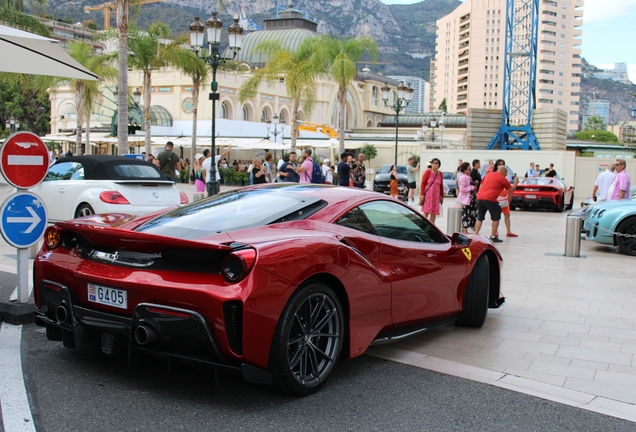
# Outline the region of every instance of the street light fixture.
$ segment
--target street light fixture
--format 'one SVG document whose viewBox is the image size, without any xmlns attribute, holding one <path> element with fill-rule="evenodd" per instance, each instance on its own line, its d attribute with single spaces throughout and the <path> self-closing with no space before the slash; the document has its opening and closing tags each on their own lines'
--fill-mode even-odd
<svg viewBox="0 0 636 432">
<path fill-rule="evenodd" d="M 428 125 L 425 121 L 422 124 L 422 130 L 425 136 L 428 131 L 429 125 L 432 130 L 431 139 L 435 143 L 435 127 L 439 127 L 441 135 L 441 140 L 440 149 L 442 149 L 443 141 L 443 133 L 445 128 L 444 123 L 444 119 L 445 113 L 442 112 L 440 121 L 438 126 L 437 118 L 434 116 L 431 117 Z"/>
<path fill-rule="evenodd" d="M 402 81 L 397 88 L 398 93 L 397 95 L 397 99 L 393 105 L 389 105 L 389 101 L 390 89 L 387 82 L 381 89 L 382 98 L 386 106 L 395 111 L 395 125 L 396 129 L 395 138 L 395 149 L 394 162 L 397 167 L 398 160 L 398 142 L 399 120 L 399 113 L 406 108 L 412 99 L 413 92 L 414 90 L 409 86 L 407 87 Z"/>
<path fill-rule="evenodd" d="M 285 127 L 285 122 L 280 122 L 280 120 L 277 114 L 273 114 L 273 121 L 269 119 L 266 120 L 267 129 L 268 133 L 274 135 L 274 142 L 277 142 L 277 135 L 281 134 L 282 135 L 284 131 Z M 280 131 L 278 128 L 279 123 L 281 126 Z"/>
<path fill-rule="evenodd" d="M 236 57 L 242 46 L 243 29 L 238 23 L 238 18 L 234 18 L 234 22 L 228 29 L 229 48 L 232 53 L 232 57 L 226 58 L 221 56 L 218 47 L 220 42 L 223 23 L 217 17 L 217 12 L 212 12 L 212 16 L 206 21 L 205 28 L 201 23 L 199 17 L 195 17 L 195 21 L 189 26 L 190 41 L 191 47 L 197 56 L 203 60 L 212 68 L 212 75 L 211 92 L 208 97 L 212 102 L 211 156 L 212 160 L 210 173 L 206 187 L 209 197 L 218 194 L 218 183 L 216 177 L 217 170 L 216 163 L 215 131 L 216 123 L 216 101 L 219 100 L 218 85 L 216 78 L 216 74 L 218 66 Z M 204 36 L 206 33 L 209 51 L 209 55 L 200 54 L 204 41 Z"/>
<path fill-rule="evenodd" d="M 10 129 L 10 133 L 15 133 L 20 124 L 19 120 L 18 120 L 13 116 L 10 117 L 10 118 L 6 120 L 5 125 L 6 129 Z"/>
<path fill-rule="evenodd" d="M 141 93 L 139 90 L 139 88 L 135 88 L 137 89 L 133 92 L 133 100 L 136 105 L 138 105 L 141 99 Z"/>
</svg>

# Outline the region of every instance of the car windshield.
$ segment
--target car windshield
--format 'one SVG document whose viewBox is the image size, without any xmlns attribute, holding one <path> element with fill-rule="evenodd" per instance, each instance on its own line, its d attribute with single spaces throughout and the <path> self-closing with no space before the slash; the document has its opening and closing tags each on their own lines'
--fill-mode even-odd
<svg viewBox="0 0 636 432">
<path fill-rule="evenodd" d="M 525 179 L 520 183 L 523 185 L 532 185 L 551 186 L 555 184 L 559 184 L 553 178 L 527 178 L 529 179 Z"/>
<path fill-rule="evenodd" d="M 390 172 L 392 165 L 390 164 L 386 164 L 381 167 L 381 168 L 379 172 L 381 174 L 387 174 Z M 406 167 L 407 166 L 402 165 L 398 165 L 398 174 L 407 174 Z"/>
<path fill-rule="evenodd" d="M 137 227 L 135 231 L 176 238 L 187 239 L 198 239 L 219 233 L 266 225 L 274 223 L 305 219 L 326 205 L 326 202 L 318 198 L 286 191 L 278 186 L 247 191 L 237 190 L 221 194 L 212 199 L 195 202 L 171 211 L 153 219 Z"/>
<path fill-rule="evenodd" d="M 450 179 L 454 179 L 454 173 L 450 172 L 444 172 L 443 175 L 443 177 L 445 180 Z"/>
</svg>

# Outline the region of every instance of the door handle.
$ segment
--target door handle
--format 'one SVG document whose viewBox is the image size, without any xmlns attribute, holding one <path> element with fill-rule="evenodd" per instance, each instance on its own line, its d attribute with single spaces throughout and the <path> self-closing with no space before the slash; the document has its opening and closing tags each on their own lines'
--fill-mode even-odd
<svg viewBox="0 0 636 432">
<path fill-rule="evenodd" d="M 60 188 L 59 191 L 60 193 L 64 193 L 65 191 L 65 189 L 64 188 Z"/>
</svg>

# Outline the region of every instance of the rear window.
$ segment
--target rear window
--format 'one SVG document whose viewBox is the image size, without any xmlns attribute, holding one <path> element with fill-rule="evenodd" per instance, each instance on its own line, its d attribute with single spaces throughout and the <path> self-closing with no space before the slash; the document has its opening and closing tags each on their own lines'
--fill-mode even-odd
<svg viewBox="0 0 636 432">
<path fill-rule="evenodd" d="M 528 178 L 530 179 L 525 179 L 520 183 L 523 185 L 538 185 L 547 186 L 558 185 L 558 183 L 551 178 Z"/>
<path fill-rule="evenodd" d="M 219 195 L 213 199 L 200 201 L 179 208 L 153 219 L 138 227 L 136 231 L 176 238 L 187 239 L 198 239 L 219 233 L 295 220 L 303 220 L 328 204 L 319 198 L 267 188 L 261 188 L 253 191 L 232 191 Z"/>
<path fill-rule="evenodd" d="M 157 169 L 150 165 L 124 164 L 117 165 L 111 165 L 108 170 L 112 170 L 114 174 L 114 178 L 132 178 L 139 179 L 137 178 L 148 179 L 161 179 L 161 174 L 157 170 Z"/>
</svg>

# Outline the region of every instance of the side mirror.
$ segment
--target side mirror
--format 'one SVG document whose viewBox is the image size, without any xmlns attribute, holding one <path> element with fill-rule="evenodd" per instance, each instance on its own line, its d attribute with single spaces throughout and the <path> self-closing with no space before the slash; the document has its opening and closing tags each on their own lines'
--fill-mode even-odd
<svg viewBox="0 0 636 432">
<path fill-rule="evenodd" d="M 451 243 L 453 247 L 462 249 L 465 248 L 470 247 L 472 243 L 472 239 L 468 238 L 468 237 L 461 233 L 453 233 L 451 239 Z"/>
</svg>

